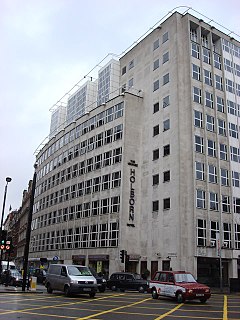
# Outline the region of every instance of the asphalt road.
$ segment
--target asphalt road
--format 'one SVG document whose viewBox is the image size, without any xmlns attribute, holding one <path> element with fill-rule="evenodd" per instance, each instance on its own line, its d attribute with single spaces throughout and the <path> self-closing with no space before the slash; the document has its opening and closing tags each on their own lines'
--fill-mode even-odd
<svg viewBox="0 0 240 320">
<path fill-rule="evenodd" d="M 211 298 L 204 305 L 199 302 L 187 302 L 183 304 L 177 304 L 175 301 L 164 298 L 157 300 L 152 299 L 150 294 L 142 294 L 135 292 L 114 292 L 108 291 L 104 293 L 98 293 L 93 300 L 86 295 L 80 295 L 73 297 L 67 298 L 60 293 L 47 294 L 47 293 L 36 294 L 16 293 L 1 293 L 0 298 L 0 320 L 14 320 L 18 319 L 27 320 L 49 320 L 64 319 L 85 320 L 89 319 L 100 320 L 158 320 L 162 319 L 171 320 L 175 319 L 208 320 L 225 320 L 229 319 L 236 320 L 240 320 L 240 295 L 231 295 L 213 294 Z"/>
</svg>

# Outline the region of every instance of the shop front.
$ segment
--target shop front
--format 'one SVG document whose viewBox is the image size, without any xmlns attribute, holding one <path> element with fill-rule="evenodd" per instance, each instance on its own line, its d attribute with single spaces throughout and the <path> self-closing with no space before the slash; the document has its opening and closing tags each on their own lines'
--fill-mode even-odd
<svg viewBox="0 0 240 320">
<path fill-rule="evenodd" d="M 98 274 L 102 274 L 104 277 L 108 278 L 109 276 L 109 255 L 89 255 L 88 258 L 89 263 L 89 267 L 95 269 Z"/>
</svg>

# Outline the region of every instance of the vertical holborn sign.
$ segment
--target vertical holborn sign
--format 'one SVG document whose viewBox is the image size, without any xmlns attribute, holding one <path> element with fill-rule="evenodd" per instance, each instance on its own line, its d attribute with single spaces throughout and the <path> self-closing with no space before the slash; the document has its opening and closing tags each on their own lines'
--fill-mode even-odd
<svg viewBox="0 0 240 320">
<path fill-rule="evenodd" d="M 134 221 L 135 219 L 135 208 L 136 196 L 135 189 L 136 175 L 136 171 L 135 167 L 138 167 L 134 160 L 129 160 L 131 161 L 127 164 L 130 166 L 129 183 L 130 187 L 129 198 L 129 223 L 127 223 L 127 226 L 131 227 L 135 227 Z M 133 167 L 135 168 L 132 168 Z"/>
</svg>

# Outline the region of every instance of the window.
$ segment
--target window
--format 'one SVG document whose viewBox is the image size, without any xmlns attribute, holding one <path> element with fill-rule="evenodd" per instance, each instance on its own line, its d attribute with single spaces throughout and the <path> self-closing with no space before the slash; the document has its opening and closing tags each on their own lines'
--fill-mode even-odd
<svg viewBox="0 0 240 320">
<path fill-rule="evenodd" d="M 92 183 L 92 179 L 85 181 L 85 194 L 90 194 L 91 193 Z"/>
<path fill-rule="evenodd" d="M 164 35 L 163 33 L 162 42 L 163 43 L 165 43 L 169 38 L 168 37 L 168 33 L 167 31 Z"/>
<path fill-rule="evenodd" d="M 203 47 L 202 49 L 202 53 L 203 61 L 208 64 L 212 63 L 211 62 L 211 54 L 209 49 Z"/>
<path fill-rule="evenodd" d="M 152 211 L 155 212 L 159 211 L 159 201 L 157 200 L 158 201 L 153 201 L 152 204 Z"/>
<path fill-rule="evenodd" d="M 192 78 L 196 80 L 199 80 L 200 82 L 201 76 L 201 71 L 200 67 L 194 64 L 192 64 Z"/>
<path fill-rule="evenodd" d="M 125 65 L 122 69 L 122 74 L 123 76 L 126 72 L 126 67 Z"/>
<path fill-rule="evenodd" d="M 226 135 L 226 125 L 224 120 L 220 119 L 218 119 L 218 131 L 219 135 L 227 136 Z"/>
<path fill-rule="evenodd" d="M 206 246 L 206 220 L 198 219 L 197 222 L 197 245 L 200 246 Z"/>
<path fill-rule="evenodd" d="M 204 151 L 204 145 L 203 138 L 199 136 L 195 135 L 195 151 L 201 153 L 205 152 Z"/>
<path fill-rule="evenodd" d="M 123 128 L 123 124 L 121 124 L 115 127 L 114 128 L 114 141 L 116 141 L 122 139 Z"/>
<path fill-rule="evenodd" d="M 216 157 L 216 145 L 215 141 L 211 140 L 208 139 L 208 156 L 215 157 Z"/>
<path fill-rule="evenodd" d="M 212 54 L 214 55 L 214 67 L 215 67 L 220 70 L 221 70 L 221 57 L 216 53 Z"/>
<path fill-rule="evenodd" d="M 159 102 L 158 102 L 154 104 L 153 107 L 153 113 L 155 113 L 159 111 Z"/>
<path fill-rule="evenodd" d="M 117 171 L 119 172 L 113 172 L 112 175 L 112 188 L 116 188 L 121 186 L 121 171 Z"/>
<path fill-rule="evenodd" d="M 129 70 L 133 68 L 134 66 L 134 59 L 130 61 L 129 64 L 129 69 L 128 67 Z"/>
<path fill-rule="evenodd" d="M 122 101 L 120 104 L 119 102 L 116 106 L 115 104 L 115 119 L 117 119 L 123 116 L 124 103 Z"/>
<path fill-rule="evenodd" d="M 240 249 L 240 224 L 235 224 L 235 232 L 234 236 L 235 244 L 235 249 Z"/>
<path fill-rule="evenodd" d="M 105 113 L 105 123 L 107 123 L 113 121 L 114 111 L 114 107 L 110 107 L 112 108 L 107 109 Z"/>
<path fill-rule="evenodd" d="M 208 168 L 208 177 L 209 183 L 217 183 L 217 168 L 213 165 L 209 165 Z"/>
<path fill-rule="evenodd" d="M 196 192 L 196 207 L 198 208 L 205 209 L 206 207 L 205 191 L 203 190 L 197 189 Z"/>
<path fill-rule="evenodd" d="M 164 146 L 163 147 L 163 156 L 167 156 L 170 155 L 170 145 L 169 144 Z"/>
<path fill-rule="evenodd" d="M 212 73 L 209 71 L 204 69 L 204 80 L 205 84 L 212 86 Z"/>
<path fill-rule="evenodd" d="M 223 144 L 220 143 L 219 148 L 220 155 L 219 155 L 221 160 L 227 160 L 227 145 Z"/>
<path fill-rule="evenodd" d="M 193 101 L 199 103 L 201 103 L 202 96 L 201 91 L 202 90 L 196 87 L 193 87 Z"/>
<path fill-rule="evenodd" d="M 240 198 L 234 197 L 233 198 L 233 205 L 234 213 L 240 213 Z"/>
<path fill-rule="evenodd" d="M 113 164 L 120 163 L 122 159 L 122 148 L 120 147 L 121 148 L 114 149 L 113 152 Z"/>
<path fill-rule="evenodd" d="M 197 127 L 202 128 L 203 126 L 203 116 L 202 112 L 195 110 L 194 111 L 194 125 Z"/>
<path fill-rule="evenodd" d="M 214 117 L 207 114 L 206 117 L 206 130 L 213 132 L 214 132 Z"/>
<path fill-rule="evenodd" d="M 228 109 L 228 113 L 233 115 L 237 115 L 237 107 L 236 103 L 232 102 L 234 101 L 227 100 Z"/>
<path fill-rule="evenodd" d="M 98 200 L 94 201 L 92 203 L 92 216 L 94 216 L 99 215 L 99 211 L 100 207 L 99 209 L 100 205 L 100 201 Z"/>
<path fill-rule="evenodd" d="M 217 97 L 217 109 L 219 112 L 223 112 L 224 114 L 224 99 L 218 96 Z"/>
<path fill-rule="evenodd" d="M 162 61 L 163 64 L 167 62 L 168 60 L 169 62 L 169 52 L 165 52 L 167 53 L 163 54 L 163 63 Z"/>
<path fill-rule="evenodd" d="M 105 132 L 105 144 L 111 143 L 112 141 L 112 135 L 113 129 L 112 128 L 106 131 Z"/>
<path fill-rule="evenodd" d="M 153 84 L 153 91 L 155 91 L 159 89 L 159 80 L 156 80 Z"/>
<path fill-rule="evenodd" d="M 225 80 L 226 88 L 226 89 L 228 92 L 235 93 L 235 91 L 234 82 L 228 79 Z"/>
<path fill-rule="evenodd" d="M 163 199 L 163 210 L 167 210 L 170 209 L 170 198 L 167 198 Z"/>
<path fill-rule="evenodd" d="M 133 83 L 133 78 L 131 78 L 128 82 L 128 87 L 129 89 L 133 87 L 134 81 Z"/>
<path fill-rule="evenodd" d="M 223 241 L 225 245 L 225 243 L 227 244 L 227 248 L 231 248 L 231 224 L 229 223 L 223 223 Z"/>
<path fill-rule="evenodd" d="M 152 176 L 152 180 L 153 186 L 156 185 L 160 184 L 159 183 L 159 174 L 156 174 Z"/>
<path fill-rule="evenodd" d="M 169 95 L 163 98 L 163 108 L 164 108 L 170 105 L 170 96 Z"/>
<path fill-rule="evenodd" d="M 93 179 L 93 193 L 98 192 L 100 192 L 101 186 L 101 178 L 100 176 Z"/>
<path fill-rule="evenodd" d="M 222 77 L 218 76 L 219 75 L 215 75 L 215 85 L 216 89 L 223 90 L 223 84 Z"/>
<path fill-rule="evenodd" d="M 196 161 L 195 164 L 195 175 L 197 180 L 204 180 L 204 163 L 203 163 Z"/>
<path fill-rule="evenodd" d="M 226 213 L 230 213 L 230 197 L 226 195 L 222 195 L 222 211 Z"/>
<path fill-rule="evenodd" d="M 95 156 L 95 165 L 94 169 L 97 170 L 101 168 L 102 164 L 102 154 Z"/>
<path fill-rule="evenodd" d="M 159 149 L 155 149 L 154 151 L 153 149 L 153 160 L 155 160 L 159 159 Z"/>
<path fill-rule="evenodd" d="M 214 221 L 210 221 L 210 238 L 211 240 L 215 240 L 216 242 L 216 234 L 219 233 L 219 223 Z"/>
<path fill-rule="evenodd" d="M 239 139 L 238 138 L 238 127 L 237 125 L 233 123 L 229 123 L 229 133 L 231 137 Z"/>
<path fill-rule="evenodd" d="M 240 187 L 240 173 L 238 172 L 232 171 L 232 183 L 234 187 Z"/>
<path fill-rule="evenodd" d="M 193 42 L 192 43 L 192 56 L 198 59 L 200 58 L 200 46 L 197 44 Z"/>
<path fill-rule="evenodd" d="M 110 185 L 111 175 L 109 174 L 105 174 L 107 175 L 103 175 L 102 180 L 102 190 L 105 190 L 110 189 Z"/>
<path fill-rule="evenodd" d="M 209 192 L 209 209 L 212 210 L 218 211 L 218 194 L 213 192 Z"/>
<path fill-rule="evenodd" d="M 102 126 L 104 123 L 105 116 L 105 112 L 104 111 L 100 113 L 97 115 L 97 127 Z"/>
<path fill-rule="evenodd" d="M 169 73 L 168 73 L 164 75 L 163 78 L 163 85 L 167 84 L 169 81 Z"/>
<path fill-rule="evenodd" d="M 166 131 L 170 129 L 170 119 L 166 119 L 168 120 L 163 121 L 163 131 Z"/>
<path fill-rule="evenodd" d="M 220 170 L 221 172 L 221 185 L 224 186 L 228 186 L 229 184 L 228 170 L 226 169 L 221 168 Z"/>
<path fill-rule="evenodd" d="M 155 136 L 159 134 L 159 125 L 157 125 L 153 127 L 153 136 Z"/>
<path fill-rule="evenodd" d="M 93 169 L 93 158 L 89 158 L 88 160 L 87 158 L 87 172 L 91 172 Z"/>
<path fill-rule="evenodd" d="M 237 162 L 239 162 L 239 149 L 235 147 L 230 146 L 231 160 Z"/>
<path fill-rule="evenodd" d="M 159 46 L 159 39 L 158 39 L 154 41 L 153 46 L 153 50 L 156 50 Z"/>
<path fill-rule="evenodd" d="M 205 94 L 205 105 L 208 107 L 213 109 L 213 94 L 206 91 Z"/>
<path fill-rule="evenodd" d="M 153 66 L 153 70 L 157 70 L 155 69 L 159 68 L 159 59 L 158 59 L 154 61 Z"/>
<path fill-rule="evenodd" d="M 111 161 L 112 157 L 111 159 L 112 152 L 111 150 L 104 153 L 104 155 L 103 166 L 105 167 L 111 165 Z"/>
<path fill-rule="evenodd" d="M 88 151 L 90 151 L 94 149 L 95 140 L 94 142 L 95 138 L 96 137 L 92 137 L 88 139 Z"/>
<path fill-rule="evenodd" d="M 101 147 L 103 144 L 103 140 L 104 134 L 102 131 L 101 133 L 96 135 L 95 148 Z"/>
<path fill-rule="evenodd" d="M 106 199 L 102 199 L 101 202 L 101 214 L 105 214 L 109 213 L 109 198 L 104 198 Z"/>
<path fill-rule="evenodd" d="M 170 170 L 163 172 L 163 182 L 166 182 L 170 181 Z"/>
</svg>

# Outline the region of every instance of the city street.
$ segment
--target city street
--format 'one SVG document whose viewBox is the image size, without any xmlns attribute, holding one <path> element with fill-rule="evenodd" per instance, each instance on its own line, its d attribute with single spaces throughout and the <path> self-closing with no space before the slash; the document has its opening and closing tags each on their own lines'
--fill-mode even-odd
<svg viewBox="0 0 240 320">
<path fill-rule="evenodd" d="M 108 320 L 106 319 L 123 320 L 157 320 L 164 319 L 169 320 L 173 319 L 216 320 L 221 319 L 225 320 L 229 319 L 236 320 L 240 320 L 240 295 L 229 295 L 213 294 L 211 298 L 205 305 L 197 301 L 193 302 L 187 302 L 183 304 L 178 304 L 174 301 L 163 298 L 156 300 L 152 299 L 150 294 L 142 294 L 135 292 L 107 292 L 103 293 L 98 293 L 94 299 L 84 295 L 67 298 L 63 295 L 58 293 L 49 294 L 45 293 L 36 293 L 32 294 L 20 293 L 1 293 L 0 308 L 0 319 L 7 320 L 19 319 L 28 320 L 73 319 L 78 320 L 89 319 Z"/>
</svg>

